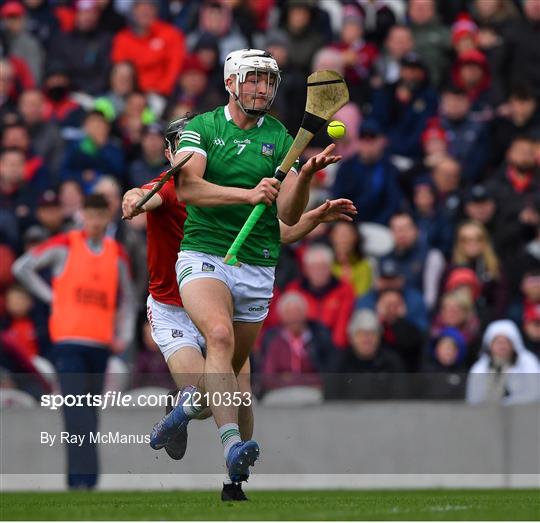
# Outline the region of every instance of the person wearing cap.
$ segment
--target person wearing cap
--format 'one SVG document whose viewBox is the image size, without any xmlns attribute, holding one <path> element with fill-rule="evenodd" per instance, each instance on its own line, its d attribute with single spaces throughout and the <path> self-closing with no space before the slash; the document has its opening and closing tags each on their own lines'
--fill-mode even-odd
<svg viewBox="0 0 540 523">
<path fill-rule="evenodd" d="M 482 351 L 478 359 L 471 369 L 468 377 L 466 397 L 468 403 L 475 404 L 490 403 L 494 404 L 511 405 L 533 403 L 540 401 L 540 362 L 536 356 L 525 347 L 522 337 L 515 323 L 510 320 L 499 320 L 491 323 L 487 328 L 483 336 Z"/>
<path fill-rule="evenodd" d="M 408 13 L 409 25 L 411 29 L 414 40 L 414 47 L 425 62 L 434 86 L 439 86 L 448 69 L 449 63 L 448 57 L 451 49 L 450 40 L 450 32 L 448 27 L 442 23 L 437 13 L 437 8 L 435 0 L 410 0 L 408 3 Z"/>
<path fill-rule="evenodd" d="M 437 113 L 437 94 L 430 84 L 427 68 L 419 55 L 413 51 L 403 56 L 400 63 L 400 78 L 393 84 L 381 87 L 374 91 L 372 101 L 373 105 L 372 116 L 380 122 L 389 139 L 389 152 L 412 160 L 420 158 L 422 154 L 420 139 L 422 133 L 429 119 Z"/>
<path fill-rule="evenodd" d="M 72 228 L 73 223 L 71 223 L 65 220 L 61 205 L 57 193 L 51 190 L 47 190 L 40 196 L 35 214 L 38 224 L 43 227 L 46 232 L 48 238 Z"/>
<path fill-rule="evenodd" d="M 486 122 L 473 118 L 470 112 L 471 102 L 464 89 L 449 85 L 443 89 L 440 106 L 440 123 L 445 132 L 448 142 L 448 153 L 461 163 L 463 181 L 468 184 L 474 183 L 485 176 L 484 170 L 488 159 L 489 151 L 489 130 Z"/>
<path fill-rule="evenodd" d="M 385 257 L 379 261 L 378 270 L 378 274 L 375 280 L 373 288 L 367 293 L 356 301 L 355 310 L 366 308 L 374 310 L 380 293 L 388 289 L 399 290 L 404 298 L 407 312 L 407 318 L 417 326 L 422 332 L 427 332 L 428 326 L 428 315 L 421 292 L 406 283 L 404 276 L 400 271 L 398 263 L 390 257 Z"/>
<path fill-rule="evenodd" d="M 507 316 L 519 325 L 523 325 L 523 321 L 525 316 L 526 311 L 540 304 L 540 263 L 536 263 L 528 266 L 519 276 L 519 289 L 512 294 L 512 301 L 508 309 Z"/>
<path fill-rule="evenodd" d="M 466 340 L 457 328 L 447 327 L 440 330 L 437 336 L 430 341 L 427 352 L 420 368 L 421 373 L 415 381 L 418 388 L 418 393 L 422 399 L 437 400 L 463 400 L 465 397 L 466 379 L 468 367 L 467 362 L 468 350 Z"/>
<path fill-rule="evenodd" d="M 68 145 L 65 154 L 61 174 L 62 180 L 73 179 L 79 182 L 83 187 L 87 195 L 97 181 L 100 176 L 107 174 L 122 180 L 125 174 L 124 151 L 110 138 L 111 124 L 101 111 L 94 110 L 87 114 L 84 121 L 84 131 L 85 135 L 82 139 L 75 141 Z"/>
<path fill-rule="evenodd" d="M 3 4 L 0 10 L 0 17 L 2 20 L 2 34 L 5 39 L 7 47 L 8 55 L 16 57 L 24 61 L 28 66 L 37 85 L 40 84 L 43 76 L 44 56 L 44 51 L 39 41 L 26 28 L 25 8 L 21 2 L 16 0 L 9 0 Z"/>
<path fill-rule="evenodd" d="M 488 185 L 484 184 L 475 184 L 466 191 L 463 203 L 463 219 L 476 221 L 482 224 L 493 238 L 495 250 L 498 251 L 496 229 L 496 216 L 497 204 L 495 200 L 494 195 Z"/>
<path fill-rule="evenodd" d="M 130 25 L 115 35 L 113 41 L 111 59 L 113 63 L 124 61 L 131 61 L 136 67 L 140 90 L 146 93 L 154 93 L 166 97 L 171 94 L 178 76 L 181 71 L 186 52 L 185 39 L 183 33 L 173 26 L 158 19 L 157 5 L 153 2 L 148 0 L 138 0 L 133 3 L 130 15 Z"/>
<path fill-rule="evenodd" d="M 400 208 L 402 195 L 397 181 L 398 173 L 385 153 L 387 142 L 380 125 L 375 119 L 365 118 L 362 122 L 359 132 L 357 154 L 341 162 L 338 168 L 332 190 L 333 197 L 345 197 L 353 201 L 358 211 L 356 220 L 360 222 L 373 222 L 385 225 L 392 214 Z"/>
<path fill-rule="evenodd" d="M 62 65 L 70 78 L 73 90 L 83 92 L 95 96 L 102 93 L 106 90 L 111 63 L 110 54 L 112 39 L 112 35 L 102 29 L 99 23 L 100 11 L 97 0 L 76 0 L 74 26 L 72 31 L 66 32 L 59 31 L 52 37 L 48 54 L 55 62 Z"/>
<path fill-rule="evenodd" d="M 387 347 L 383 340 L 383 326 L 375 313 L 369 309 L 361 309 L 354 312 L 347 326 L 348 342 L 348 348 L 339 354 L 335 364 L 335 374 L 328 375 L 326 382 L 325 396 L 329 399 L 362 399 L 367 400 L 398 399 L 405 397 L 403 377 L 398 375 L 406 372 L 404 364 L 400 357 L 392 350 Z"/>
<path fill-rule="evenodd" d="M 13 274 L 32 294 L 51 306 L 49 321 L 49 332 L 53 345 L 53 358 L 63 394 L 100 394 L 108 358 L 111 353 L 120 353 L 132 342 L 135 326 L 134 298 L 128 260 L 120 244 L 104 235 L 110 217 L 107 203 L 103 196 L 93 194 L 85 200 L 83 229 L 57 235 L 21 256 L 13 266 Z M 68 444 L 68 487 L 73 488 L 95 488 L 98 476 L 97 450 L 88 433 L 97 431 L 97 414 L 94 406 L 63 408 L 67 432 L 87 435 L 82 446 Z M 53 271 L 51 284 L 44 280 L 39 272 L 47 267 Z"/>
</svg>

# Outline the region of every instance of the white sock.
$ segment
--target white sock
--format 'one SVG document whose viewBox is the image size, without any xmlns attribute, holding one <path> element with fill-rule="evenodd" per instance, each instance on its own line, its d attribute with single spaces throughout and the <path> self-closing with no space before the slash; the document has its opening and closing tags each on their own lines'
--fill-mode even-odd
<svg viewBox="0 0 540 523">
<path fill-rule="evenodd" d="M 197 418 L 200 413 L 206 408 L 202 403 L 202 395 L 195 386 L 188 386 L 178 393 L 177 404 L 182 405 L 183 411 L 190 419 Z M 193 393 L 197 393 L 195 397 Z"/>
<path fill-rule="evenodd" d="M 224 478 L 223 483 L 224 485 L 228 485 L 233 484 L 233 482 L 228 474 L 226 474 Z"/>
<path fill-rule="evenodd" d="M 230 423 L 224 425 L 219 428 L 219 433 L 224 449 L 224 456 L 226 460 L 231 447 L 237 443 L 241 441 L 240 435 L 239 428 L 238 424 Z"/>
</svg>

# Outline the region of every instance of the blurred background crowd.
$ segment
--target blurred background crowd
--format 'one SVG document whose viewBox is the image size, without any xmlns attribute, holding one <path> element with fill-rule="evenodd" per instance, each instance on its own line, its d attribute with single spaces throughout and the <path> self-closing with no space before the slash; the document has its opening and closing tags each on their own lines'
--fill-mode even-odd
<svg viewBox="0 0 540 523">
<path fill-rule="evenodd" d="M 307 75 L 317 69 L 332 69 L 344 74 L 352 100 L 335 116 L 347 125 L 347 136 L 336 144 L 344 160 L 315 175 L 310 207 L 332 197 L 349 197 L 359 210 L 354 223 L 322 224 L 302 241 L 283 248 L 270 314 L 253 356 L 256 392 L 262 397 L 287 387 L 310 387 L 326 398 L 421 398 L 516 402 L 539 399 L 540 343 L 540 0 L 184 0 L 25 0 L 0 2 L 0 381 L 2 388 L 24 388 L 30 394 L 56 387 L 46 376 L 49 369 L 48 307 L 28 293 L 12 274 L 14 259 L 53 236 L 79 226 L 84 196 L 100 192 L 108 201 L 110 216 L 108 233 L 126 248 L 135 290 L 138 319 L 132 342 L 123 354 L 110 362 L 110 387 L 168 386 L 165 362 L 151 338 L 145 315 L 147 289 L 145 215 L 128 222 L 121 221 L 121 198 L 126 189 L 146 183 L 165 169 L 163 130 L 168 121 L 189 112 L 204 112 L 228 101 L 223 85 L 222 61 L 229 51 L 250 46 L 270 50 L 282 70 L 282 81 L 271 111 L 294 136 L 302 120 Z M 306 153 L 306 158 L 328 144 L 329 138 L 320 134 Z M 475 383 L 471 375 L 492 373 L 490 384 Z M 36 375 L 31 384 L 16 383 L 19 372 Z"/>
</svg>

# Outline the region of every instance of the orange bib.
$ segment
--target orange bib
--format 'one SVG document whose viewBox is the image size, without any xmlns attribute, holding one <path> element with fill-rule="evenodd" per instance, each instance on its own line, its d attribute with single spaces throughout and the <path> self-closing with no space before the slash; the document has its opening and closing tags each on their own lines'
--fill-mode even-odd
<svg viewBox="0 0 540 523">
<path fill-rule="evenodd" d="M 118 271 L 119 251 L 117 243 L 109 238 L 104 238 L 102 252 L 98 254 L 92 252 L 88 246 L 82 231 L 70 231 L 69 236 L 69 250 L 63 272 L 52 280 L 53 297 L 49 328 L 52 341 L 56 343 L 63 341 L 84 340 L 109 345 L 113 342 L 119 277 Z"/>
</svg>

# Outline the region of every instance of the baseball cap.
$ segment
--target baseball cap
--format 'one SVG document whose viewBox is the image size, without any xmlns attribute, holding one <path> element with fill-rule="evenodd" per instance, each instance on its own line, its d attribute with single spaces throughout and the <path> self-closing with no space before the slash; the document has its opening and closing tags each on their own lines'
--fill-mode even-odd
<svg viewBox="0 0 540 523">
<path fill-rule="evenodd" d="M 12 0 L 7 2 L 1 7 L 0 12 L 1 17 L 18 17 L 23 16 L 25 12 L 25 8 L 20 2 Z"/>
<path fill-rule="evenodd" d="M 467 194 L 465 199 L 467 203 L 470 202 L 481 202 L 493 199 L 493 196 L 491 192 L 485 185 L 481 184 L 476 184 L 470 188 Z"/>
<path fill-rule="evenodd" d="M 383 131 L 381 126 L 378 121 L 372 118 L 366 118 L 361 122 L 359 133 L 359 137 L 377 137 L 382 135 Z"/>
<path fill-rule="evenodd" d="M 381 260 L 379 266 L 379 273 L 382 278 L 395 278 L 401 276 L 400 270 L 398 265 L 396 261 L 390 258 L 386 258 Z"/>
<path fill-rule="evenodd" d="M 40 197 L 38 203 L 38 207 L 55 207 L 60 205 L 59 199 L 56 193 L 51 190 L 46 190 Z"/>
<path fill-rule="evenodd" d="M 412 51 L 405 54 L 400 60 L 400 64 L 405 67 L 413 67 L 422 69 L 426 71 L 426 67 L 424 62 L 418 53 Z"/>
<path fill-rule="evenodd" d="M 540 321 L 540 304 L 531 304 L 527 306 L 526 307 L 524 313 L 524 322 L 535 322 Z"/>
</svg>

